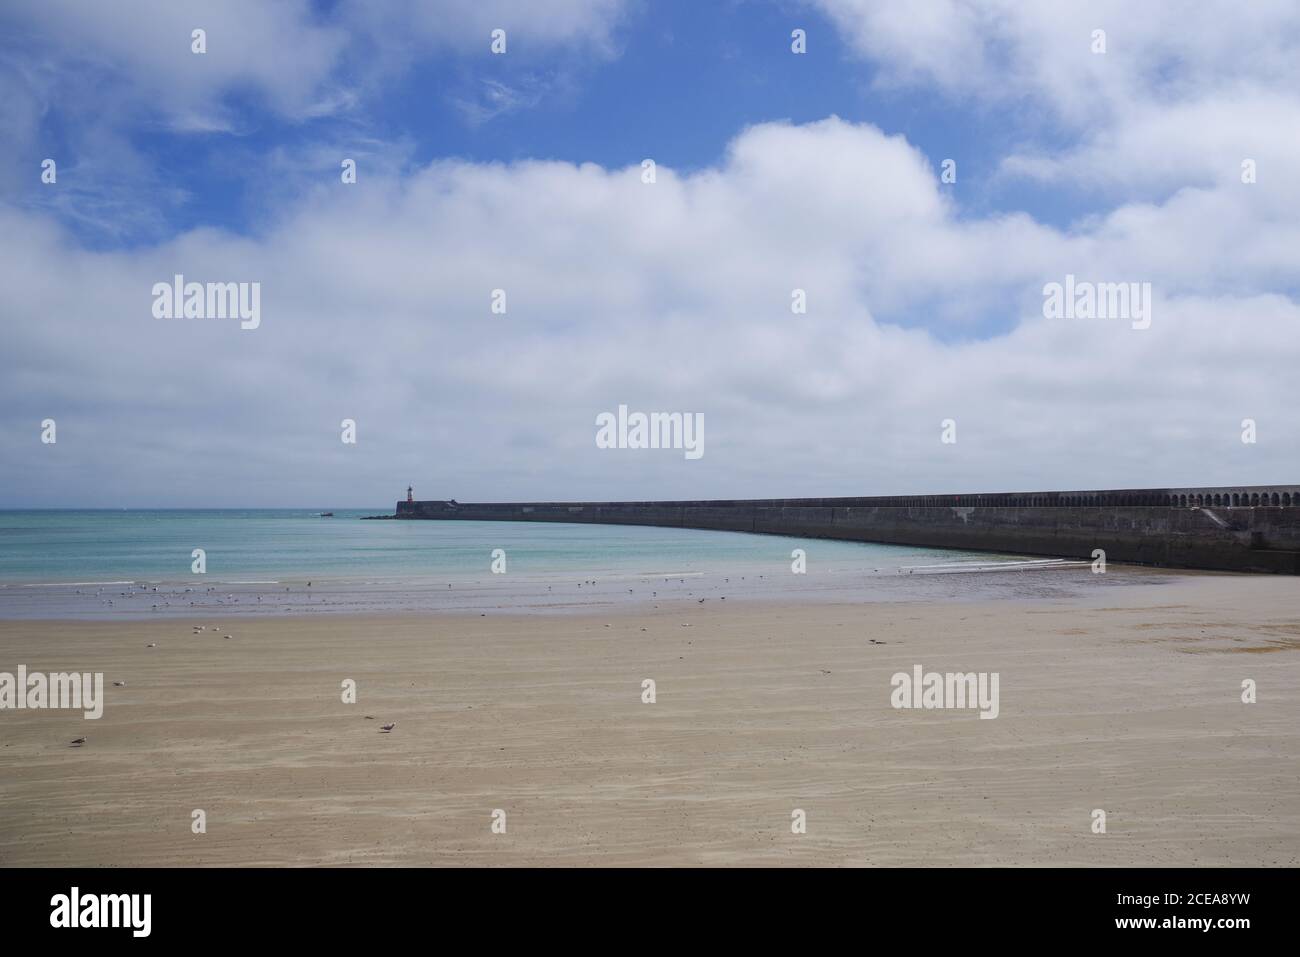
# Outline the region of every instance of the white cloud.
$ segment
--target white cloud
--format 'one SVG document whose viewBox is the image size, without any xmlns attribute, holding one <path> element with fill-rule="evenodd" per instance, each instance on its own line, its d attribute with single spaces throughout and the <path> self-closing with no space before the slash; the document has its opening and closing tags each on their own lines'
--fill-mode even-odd
<svg viewBox="0 0 1300 957">
<path fill-rule="evenodd" d="M 1179 188 L 1240 182 L 1240 161 L 1254 157 L 1279 186 L 1300 145 L 1300 7 L 1288 0 L 1133 3 L 1128 0 L 1064 0 L 1047 4 L 1009 0 L 940 0 L 922 5 L 901 0 L 809 0 L 832 20 L 852 49 L 874 65 L 878 84 L 936 90 L 954 102 L 976 105 L 995 121 L 1015 109 L 1018 126 L 1027 127 L 1024 108 L 1036 109 L 1047 140 L 1004 159 L 1003 172 L 1090 191 L 1113 188 L 1125 198 L 1170 195 Z M 1105 30 L 1106 53 L 1092 52 L 1092 33 Z"/>
<path fill-rule="evenodd" d="M 126 97 L 159 113 L 207 128 L 221 125 L 222 97 L 233 91 L 250 91 L 264 96 L 272 109 L 289 115 L 311 108 L 347 40 L 340 30 L 315 23 L 308 0 L 263 3 L 258 0 L 224 0 L 218 4 L 201 0 L 124 0 L 114 3 L 86 3 L 75 0 L 18 0 L 8 4 L 4 15 L 15 31 L 30 31 L 39 53 L 59 63 L 60 83 L 47 93 L 53 107 L 62 96 L 89 95 L 89 88 L 106 82 L 122 86 Z M 193 53 L 191 35 L 196 28 L 206 31 L 207 53 Z"/>
<path fill-rule="evenodd" d="M 303 121 L 355 109 L 383 91 L 384 85 L 419 59 L 487 57 L 490 29 L 506 28 L 511 41 L 511 64 L 558 50 L 605 58 L 618 52 L 613 32 L 626 16 L 627 0 L 568 0 L 542 5 L 522 0 L 489 0 L 469 4 L 450 0 L 347 0 L 323 15 L 307 0 L 117 0 L 111 4 L 78 0 L 9 0 L 0 11 L 0 92 L 0 121 L 11 140 L 9 153 L 24 151 L 34 140 L 41 115 L 57 110 L 73 129 L 109 125 L 116 131 L 162 126 L 179 133 L 243 132 L 232 98 L 251 96 L 280 118 Z M 197 28 L 206 32 L 206 53 L 193 52 L 191 35 Z"/>
<path fill-rule="evenodd" d="M 1221 88 L 1227 80 L 1250 81 L 1280 89 L 1295 89 L 1300 70 L 1294 55 L 1300 10 L 1285 0 L 1265 0 L 1245 6 L 1228 0 L 1208 0 L 1202 3 L 1133 3 L 1122 0 L 1064 0 L 1054 3 L 1023 3 L 1012 0 L 941 0 L 921 5 L 901 0 L 811 0 L 843 33 L 852 47 L 881 66 L 884 82 L 929 84 L 956 96 L 1005 102 L 1019 100 L 1039 102 L 1076 126 L 1105 122 L 1111 110 L 1139 97 L 1170 103 L 1190 101 Z M 1092 33 L 1099 28 L 1106 32 L 1106 53 L 1092 52 Z"/>
<path fill-rule="evenodd" d="M 540 161 L 503 165 L 441 161 L 408 175 L 386 170 L 296 198 L 256 240 L 201 229 L 151 249 L 90 254 L 38 216 L 0 213 L 0 279 L 8 292 L 0 396 L 7 410 L 0 488 L 9 503 L 265 503 L 387 501 L 413 480 L 423 494 L 470 498 L 797 495 L 1288 481 L 1300 465 L 1300 429 L 1291 413 L 1300 398 L 1300 308 L 1282 293 L 1300 265 L 1293 220 L 1221 190 L 1186 190 L 1161 203 L 1131 204 L 1065 232 L 1020 215 L 961 219 L 917 150 L 873 127 L 832 119 L 803 126 L 764 124 L 740 133 L 720 166 L 683 176 L 661 165 L 655 185 L 642 184 L 639 170 Z M 1103 281 L 1152 281 L 1159 296 L 1151 329 L 1135 332 L 1126 321 L 1050 321 L 1041 317 L 1041 286 L 1068 273 Z M 594 416 L 617 406 L 706 413 L 706 457 L 597 450 Z M 150 287 L 178 271 L 193 279 L 262 282 L 262 328 L 150 317 Z M 901 311 L 935 301 L 957 316 L 965 303 L 994 304 L 1007 315 L 1009 332 L 983 341 L 947 341 L 878 320 L 882 303 Z M 47 415 L 59 420 L 59 446 L 41 447 L 37 425 Z M 338 421 L 355 417 L 361 437 L 355 449 L 338 442 Z M 1259 420 L 1260 443 L 1243 447 L 1237 435 L 1242 417 Z M 487 306 L 491 289 L 507 289 L 509 314 L 494 317 Z M 958 445 L 940 444 L 940 420 L 958 420 Z M 790 313 L 791 289 L 808 290 L 808 315 Z"/>
</svg>

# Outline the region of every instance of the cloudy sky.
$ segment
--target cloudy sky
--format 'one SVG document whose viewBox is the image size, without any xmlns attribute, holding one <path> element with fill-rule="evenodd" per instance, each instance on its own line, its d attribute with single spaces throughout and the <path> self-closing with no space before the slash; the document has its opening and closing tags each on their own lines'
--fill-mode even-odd
<svg viewBox="0 0 1300 957">
<path fill-rule="evenodd" d="M 469 500 L 803 496 L 1300 482 L 1300 9 L 1293 1 L 1024 3 L 1011 0 L 743 0 L 714 4 L 625 0 L 118 0 L 6 0 L 0 21 L 0 507 L 388 506 L 413 482 L 418 497 Z M 705 454 L 596 448 L 596 415 L 618 408 L 703 413 Z M 152 287 L 180 273 L 190 282 L 260 282 L 262 322 L 154 318 Z M 1045 317 L 1043 287 L 1070 275 L 1085 283 L 1151 283 L 1151 322 Z M 355 446 L 340 441 L 343 418 L 358 423 Z M 492 290 L 506 290 L 506 314 L 491 312 Z M 506 30 L 506 53 L 492 53 L 492 30 Z M 56 420 L 56 443 L 41 442 L 43 420 Z M 806 54 L 791 51 L 793 30 L 806 31 Z M 342 182 L 343 160 L 356 161 L 356 183 Z M 1242 442 L 1242 420 L 1255 420 L 1256 442 Z M 206 53 L 193 53 L 193 30 L 205 30 Z M 795 289 L 806 292 L 807 312 L 791 311 Z"/>
</svg>

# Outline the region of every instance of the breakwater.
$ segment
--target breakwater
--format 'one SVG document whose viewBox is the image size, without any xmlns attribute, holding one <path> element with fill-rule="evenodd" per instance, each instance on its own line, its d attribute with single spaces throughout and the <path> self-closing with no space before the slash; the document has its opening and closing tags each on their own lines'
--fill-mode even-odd
<svg viewBox="0 0 1300 957">
<path fill-rule="evenodd" d="M 682 501 L 459 503 L 455 501 L 398 501 L 395 519 L 552 522 L 667 526 L 1086 559 L 1100 548 L 1108 561 L 1174 567 L 1300 574 L 1300 485 L 865 497 Z"/>
</svg>

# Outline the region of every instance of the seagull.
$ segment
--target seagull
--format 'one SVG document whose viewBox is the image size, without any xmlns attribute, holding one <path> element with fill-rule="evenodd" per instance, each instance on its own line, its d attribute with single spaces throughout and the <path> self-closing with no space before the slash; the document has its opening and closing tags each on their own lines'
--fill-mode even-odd
<svg viewBox="0 0 1300 957">
<path fill-rule="evenodd" d="M 149 648 L 155 648 L 157 647 L 156 643 L 151 643 L 146 646 Z"/>
<path fill-rule="evenodd" d="M 381 726 L 381 732 L 390 732 L 395 728 L 395 723 L 389 723 Z"/>
<path fill-rule="evenodd" d="M 70 742 L 72 746 L 79 746 L 84 745 L 87 741 L 87 737 L 80 737 L 75 739 Z"/>
<path fill-rule="evenodd" d="M 113 683 L 115 687 L 122 687 L 126 686 L 126 681 L 114 681 Z"/>
</svg>

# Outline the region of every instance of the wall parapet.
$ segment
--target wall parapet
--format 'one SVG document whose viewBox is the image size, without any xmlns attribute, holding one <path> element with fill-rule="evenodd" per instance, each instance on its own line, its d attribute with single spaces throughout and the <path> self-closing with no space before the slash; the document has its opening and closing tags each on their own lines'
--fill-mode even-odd
<svg viewBox="0 0 1300 957">
<path fill-rule="evenodd" d="M 1209 569 L 1300 573 L 1300 485 L 1218 487 L 777 499 L 595 502 L 527 502 L 459 503 L 454 500 L 398 502 L 395 519 L 557 522 L 660 526 L 737 531 L 969 550 L 1085 558 L 1101 547 L 1110 561 Z"/>
</svg>

